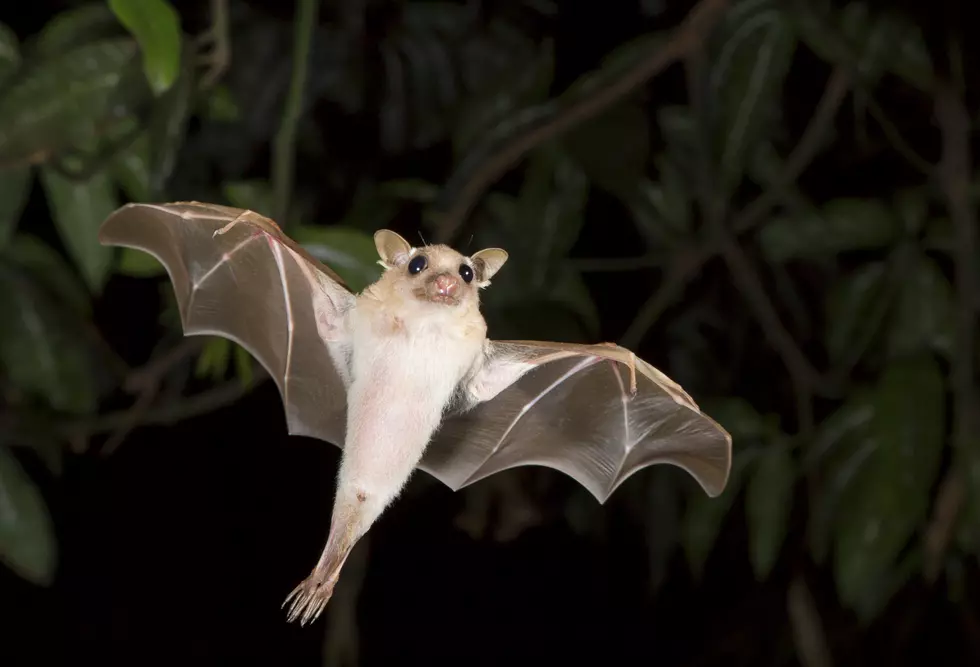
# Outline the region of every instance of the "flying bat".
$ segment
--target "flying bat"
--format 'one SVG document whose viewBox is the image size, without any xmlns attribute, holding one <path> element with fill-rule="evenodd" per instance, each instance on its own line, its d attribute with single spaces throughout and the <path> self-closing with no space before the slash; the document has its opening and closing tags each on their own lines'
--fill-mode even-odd
<svg viewBox="0 0 980 667">
<path fill-rule="evenodd" d="M 312 622 L 324 611 L 350 550 L 399 494 L 417 467 L 457 490 L 497 472 L 526 464 L 555 468 L 578 481 L 602 504 L 632 473 L 653 464 L 671 464 L 687 471 L 712 498 L 724 491 L 731 465 L 731 438 L 678 384 L 625 348 L 609 343 L 591 345 L 533 341 L 489 340 L 478 297 L 509 258 L 504 250 L 489 247 L 467 257 L 444 244 L 414 247 L 393 231 L 381 230 L 373 236 L 384 271 L 377 281 L 356 294 L 330 269 L 285 235 L 273 221 L 252 211 L 196 202 L 127 205 L 112 213 L 99 230 L 100 243 L 147 251 L 164 265 L 173 285 L 185 335 L 219 335 L 240 344 L 260 362 L 279 387 L 289 433 L 321 439 L 342 449 L 329 535 L 316 567 L 286 598 L 288 621 Z"/>
</svg>

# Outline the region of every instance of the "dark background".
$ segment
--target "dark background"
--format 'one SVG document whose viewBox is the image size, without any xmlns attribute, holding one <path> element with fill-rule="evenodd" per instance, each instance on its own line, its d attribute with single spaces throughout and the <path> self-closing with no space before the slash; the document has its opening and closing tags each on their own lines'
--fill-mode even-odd
<svg viewBox="0 0 980 667">
<path fill-rule="evenodd" d="M 678 469 L 641 471 L 602 507 L 569 479 L 549 470 L 509 471 L 455 494 L 420 472 L 354 553 L 323 619 L 306 629 L 285 623 L 280 602 L 313 565 L 326 536 L 339 450 L 322 442 L 287 435 L 277 392 L 267 381 L 201 415 L 136 426 L 111 455 L 104 450 L 113 429 L 84 429 L 94 418 L 129 411 L 136 398 L 107 358 L 117 354 L 125 369 L 138 369 L 182 345 L 166 277 L 130 275 L 120 264 L 91 298 L 92 367 L 98 399 L 89 413 L 61 409 L 4 373 L 5 442 L 43 495 L 57 541 L 57 573 L 42 586 L 0 567 L 0 664 L 211 664 L 513 664 L 804 665 L 973 665 L 980 659 L 977 540 L 971 517 L 980 517 L 980 492 L 968 466 L 979 446 L 962 435 L 977 418 L 963 409 L 975 396 L 976 299 L 974 258 L 962 275 L 964 226 L 976 227 L 976 193 L 964 194 L 966 216 L 958 215 L 942 143 L 952 130 L 936 121 L 937 99 L 949 93 L 975 124 L 977 49 L 969 39 L 970 15 L 957 3 L 868 2 L 866 20 L 847 19 L 847 3 L 816 4 L 772 3 L 784 27 L 818 16 L 826 25 L 795 43 L 788 68 L 760 67 L 766 81 L 779 79 L 769 101 L 754 110 L 746 153 L 771 145 L 783 164 L 802 138 L 834 70 L 852 74 L 851 86 L 794 186 L 769 202 L 763 220 L 735 240 L 739 256 L 717 251 L 718 233 L 774 186 L 746 167 L 723 193 L 717 158 L 731 129 L 725 109 L 749 91 L 707 94 L 695 109 L 704 155 L 658 114 L 665 107 L 692 104 L 683 62 L 666 68 L 612 110 L 613 123 L 580 122 L 579 144 L 561 143 L 575 169 L 586 170 L 587 200 L 558 222 L 572 230 L 549 243 L 540 214 L 506 225 L 480 200 L 454 242 L 518 248 L 491 288 L 509 296 L 486 306 L 491 337 L 622 342 L 682 383 L 734 436 L 736 470 L 725 500 L 711 501 Z M 286 230 L 342 224 L 367 234 L 382 226 L 430 240 L 445 229 L 429 214 L 451 210 L 465 184 L 510 141 L 547 125 L 588 98 L 562 94 L 628 40 L 659 30 L 668 42 L 695 3 L 665 2 L 467 2 L 473 18 L 434 61 L 419 66 L 403 49 L 408 106 L 395 105 L 384 51 L 413 30 L 413 1 L 347 0 L 320 5 L 298 137 Z M 178 139 L 175 165 L 160 172 L 153 200 L 195 199 L 240 205 L 269 201 L 268 184 L 279 179 L 273 150 L 291 73 L 296 3 L 230 0 L 231 62 L 220 82 L 238 110 L 231 120 L 205 111 L 213 89 L 201 92 Z M 935 456 L 898 462 L 878 451 L 866 466 L 899 466 L 890 477 L 865 473 L 834 511 L 829 535 L 844 535 L 843 517 L 879 512 L 881 524 L 910 526 L 895 547 L 871 545 L 840 557 L 896 584 L 859 612 L 862 581 L 841 584 L 840 560 L 819 557 L 811 542 L 834 481 L 844 474 L 859 435 L 813 469 L 805 466 L 832 416 L 908 358 L 939 370 L 942 437 L 932 445 L 923 418 L 877 406 L 880 421 Z M 478 56 L 463 52 L 496 21 L 507 25 L 532 45 L 554 40 L 554 74 L 546 92 L 559 110 L 526 128 L 505 113 L 491 128 L 501 138 L 455 154 L 452 133 L 465 120 L 467 96 L 498 97 L 461 86 L 457 101 L 437 110 L 435 85 L 467 67 L 493 74 L 492 55 L 504 58 L 510 48 L 489 38 Z M 828 296 L 863 267 L 898 254 L 898 246 L 918 249 L 946 286 L 903 301 L 905 312 L 869 330 L 875 296 L 854 312 L 827 309 Z M 811 366 L 833 376 L 837 361 L 825 335 L 835 316 L 853 318 L 835 329 L 872 342 L 838 377 L 841 392 L 800 391 L 736 257 L 747 258 L 774 313 Z M 154 406 L 185 406 L 200 394 L 240 381 L 235 366 L 197 373 L 198 348 L 166 365 Z M 883 203 L 898 218 L 920 205 L 928 212 L 919 233 L 884 239 L 865 215 L 846 220 L 845 232 L 811 212 L 840 197 Z M 679 235 L 624 193 L 631 177 L 685 191 L 692 219 Z M 30 188 L 15 229 L 46 241 L 70 264 L 77 261 L 56 220 L 40 178 Z M 83 3 L 37 0 L 0 14 L 24 45 L 57 15 Z M 673 278 L 679 260 L 701 251 L 711 254 L 647 328 L 634 326 L 648 299 Z M 46 168 L 76 146 L 48 145 L 43 160 L 12 153 L 10 134 L 0 146 L 4 169 Z M 756 458 L 780 446 L 794 453 L 759 491 L 746 491 Z M 208 2 L 173 2 L 188 36 L 209 26 Z M 494 192 L 516 195 L 531 176 L 525 159 L 490 184 Z M 770 534 L 778 542 L 772 572 L 756 576 L 752 545 Z M 588 291 L 569 300 L 549 290 L 570 266 Z M 396 179 L 416 179 L 417 202 L 369 189 Z M 937 397 L 920 395 L 912 372 L 893 390 L 914 408 Z M 761 32 L 725 81 L 747 81 Z M 906 53 L 924 54 L 930 66 L 924 83 L 903 66 Z M 892 340 L 917 321 L 927 331 L 896 352 Z M 156 103 L 139 97 L 132 118 L 151 125 Z M 0 124 L 13 133 L 31 125 L 6 106 Z M 25 48 L 22 77 L 36 76 L 45 61 Z M 658 155 L 682 164 L 680 181 L 666 182 Z M 550 272 L 545 288 L 527 283 L 527 273 L 543 263 Z M 913 503 L 901 475 L 927 475 Z M 698 530 L 708 534 L 703 567 L 694 566 Z M 948 536 L 937 552 L 924 538 L 936 524 Z M 642 56 L 619 71 L 607 70 L 597 81 L 610 86 Z M 725 51 L 721 36 L 705 51 L 708 64 Z M 229 182 L 249 182 L 245 197 L 228 197 Z M 765 231 L 790 219 L 790 241 Z M 944 488 L 953 500 L 952 518 L 940 518 Z M 868 56 L 860 50 L 877 39 L 890 46 Z M 772 515 L 755 516 L 750 507 L 786 506 Z M 735 13 L 765 4 L 744 0 L 727 9 Z M 6 328 L 23 315 L 7 302 Z M 558 192 L 549 200 L 560 208 L 575 197 Z M 356 209 L 359 187 L 375 208 Z M 895 287 L 919 278 L 900 269 Z M 887 437 L 867 435 L 887 453 Z M 812 242 L 792 241 L 809 230 Z"/>
</svg>

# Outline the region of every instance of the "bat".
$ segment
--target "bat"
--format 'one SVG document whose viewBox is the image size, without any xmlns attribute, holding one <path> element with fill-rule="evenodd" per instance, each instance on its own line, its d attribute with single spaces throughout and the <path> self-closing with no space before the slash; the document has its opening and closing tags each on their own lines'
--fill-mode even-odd
<svg viewBox="0 0 980 667">
<path fill-rule="evenodd" d="M 374 237 L 383 271 L 379 279 L 356 295 L 341 278 L 282 232 L 275 222 L 252 211 L 196 202 L 127 204 L 109 216 L 99 230 L 100 243 L 147 251 L 164 265 L 173 286 L 185 335 L 213 335 L 228 338 L 248 350 L 268 372 L 279 388 L 289 433 L 321 439 L 342 449 L 327 543 L 310 575 L 285 598 L 287 621 L 305 625 L 319 617 L 329 600 L 348 554 L 420 468 L 456 491 L 502 470 L 525 465 L 549 466 L 577 480 L 602 504 L 632 473 L 655 464 L 672 464 L 688 472 L 711 498 L 724 491 L 731 467 L 731 435 L 702 411 L 679 385 L 630 351 L 610 342 L 593 345 L 532 341 L 489 340 L 478 297 L 509 258 L 504 250 L 490 247 L 466 256 L 445 245 L 412 246 L 395 232 L 380 229 Z"/>
</svg>

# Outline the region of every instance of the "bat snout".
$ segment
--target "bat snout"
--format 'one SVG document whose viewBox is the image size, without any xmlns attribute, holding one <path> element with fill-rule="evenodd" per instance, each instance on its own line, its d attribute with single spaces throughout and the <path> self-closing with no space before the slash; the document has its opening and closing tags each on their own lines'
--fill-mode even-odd
<svg viewBox="0 0 980 667">
<path fill-rule="evenodd" d="M 433 293 L 439 296 L 454 298 L 459 290 L 459 278 L 447 273 L 441 273 L 433 281 Z"/>
</svg>

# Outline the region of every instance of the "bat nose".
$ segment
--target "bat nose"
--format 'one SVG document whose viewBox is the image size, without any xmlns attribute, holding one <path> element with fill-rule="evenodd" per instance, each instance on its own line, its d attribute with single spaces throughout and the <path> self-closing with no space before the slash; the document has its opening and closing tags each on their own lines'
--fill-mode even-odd
<svg viewBox="0 0 980 667">
<path fill-rule="evenodd" d="M 459 287 L 459 280 L 451 274 L 444 273 L 437 276 L 434 281 L 434 284 L 436 291 L 439 295 L 451 297 L 455 296 Z"/>
</svg>

